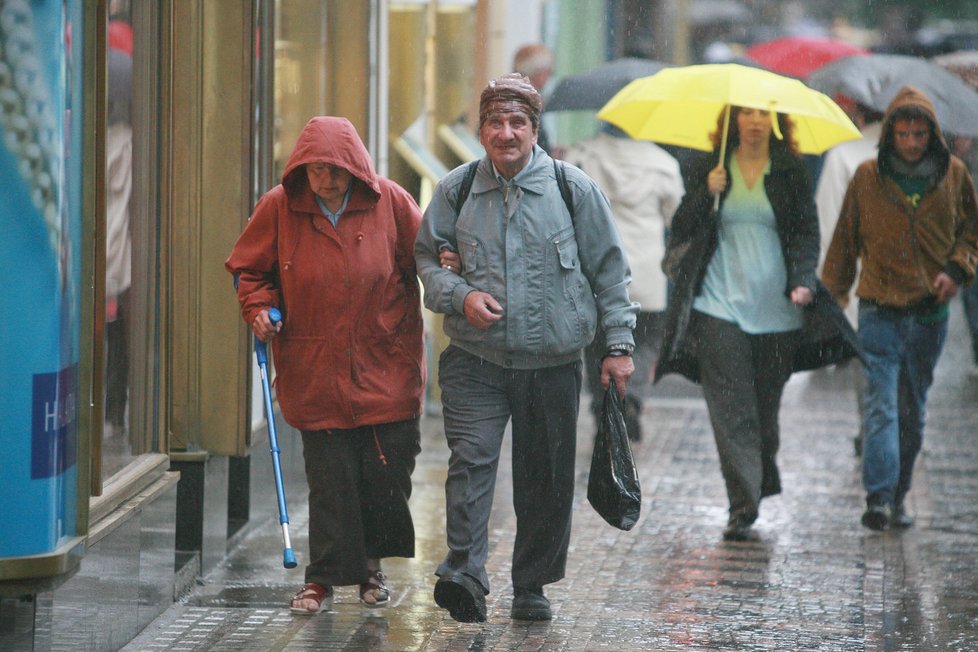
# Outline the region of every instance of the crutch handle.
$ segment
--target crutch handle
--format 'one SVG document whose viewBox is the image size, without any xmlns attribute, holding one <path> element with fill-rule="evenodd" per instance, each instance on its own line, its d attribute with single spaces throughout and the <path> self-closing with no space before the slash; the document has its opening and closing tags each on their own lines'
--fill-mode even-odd
<svg viewBox="0 0 978 652">
<path fill-rule="evenodd" d="M 267 364 L 267 348 L 266 343 L 255 336 L 254 341 L 255 351 L 259 365 Z M 282 321 L 282 314 L 279 309 L 275 307 L 271 307 L 268 311 L 268 315 L 273 324 L 278 323 Z"/>
</svg>

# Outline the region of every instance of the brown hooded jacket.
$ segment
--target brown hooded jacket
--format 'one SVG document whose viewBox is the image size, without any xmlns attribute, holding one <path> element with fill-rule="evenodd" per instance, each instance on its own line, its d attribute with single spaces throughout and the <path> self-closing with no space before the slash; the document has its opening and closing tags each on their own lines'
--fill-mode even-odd
<svg viewBox="0 0 978 652">
<path fill-rule="evenodd" d="M 862 162 L 848 188 L 823 269 L 823 281 L 838 301 L 844 302 L 857 274 L 857 259 L 862 263 L 856 291 L 857 296 L 883 306 L 901 309 L 926 308 L 934 302 L 934 281 L 939 272 L 944 272 L 960 285 L 973 280 L 978 259 L 978 205 L 972 180 L 963 162 L 950 154 L 931 102 L 924 94 L 910 86 L 904 86 L 892 101 L 884 117 L 878 157 Z M 923 110 L 931 124 L 930 147 L 925 155 L 933 172 L 929 178 L 928 188 L 915 208 L 892 176 L 894 111 L 901 106 L 914 106 Z"/>
</svg>

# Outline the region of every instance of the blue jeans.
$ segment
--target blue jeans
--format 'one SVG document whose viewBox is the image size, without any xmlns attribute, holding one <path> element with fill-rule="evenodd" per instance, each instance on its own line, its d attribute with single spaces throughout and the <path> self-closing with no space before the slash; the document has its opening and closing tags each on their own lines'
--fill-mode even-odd
<svg viewBox="0 0 978 652">
<path fill-rule="evenodd" d="M 863 462 L 863 481 L 868 498 L 882 501 L 892 506 L 900 506 L 910 488 L 914 463 L 921 448 L 924 429 L 926 394 L 933 381 L 933 372 L 944 345 L 948 327 L 947 319 L 931 324 L 921 323 L 915 316 L 862 301 L 859 306 L 858 335 L 866 357 L 863 419 L 864 439 Z"/>
</svg>

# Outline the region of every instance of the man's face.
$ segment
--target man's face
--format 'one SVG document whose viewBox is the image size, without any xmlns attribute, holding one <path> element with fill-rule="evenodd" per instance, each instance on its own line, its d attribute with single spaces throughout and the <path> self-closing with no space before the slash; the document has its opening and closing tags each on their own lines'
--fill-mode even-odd
<svg viewBox="0 0 978 652">
<path fill-rule="evenodd" d="M 905 119 L 896 119 L 893 125 L 894 147 L 897 155 L 904 161 L 910 163 L 915 163 L 921 160 L 929 145 L 930 137 L 930 125 L 926 120 L 920 119 L 909 120 Z"/>
<path fill-rule="evenodd" d="M 518 112 L 502 112 L 494 113 L 487 117 L 480 129 L 480 141 L 496 168 L 505 178 L 510 179 L 518 173 L 527 163 L 538 137 L 537 131 L 533 126 L 528 115 Z"/>
</svg>

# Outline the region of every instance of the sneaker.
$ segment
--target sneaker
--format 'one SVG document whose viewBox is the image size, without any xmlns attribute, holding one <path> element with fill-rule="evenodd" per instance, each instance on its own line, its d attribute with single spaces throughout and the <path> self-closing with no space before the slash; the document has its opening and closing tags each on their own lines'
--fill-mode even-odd
<svg viewBox="0 0 978 652">
<path fill-rule="evenodd" d="M 304 615 L 314 615 L 326 610 L 331 606 L 334 595 L 333 588 L 330 586 L 325 587 L 319 584 L 309 582 L 304 584 L 302 588 L 291 597 L 290 606 L 290 611 L 295 614 Z"/>
<path fill-rule="evenodd" d="M 908 528 L 913 526 L 916 520 L 906 512 L 903 505 L 899 505 L 894 508 L 890 523 L 895 527 L 902 528 Z"/>
<path fill-rule="evenodd" d="M 485 593 L 479 583 L 463 573 L 455 573 L 439 578 L 434 587 L 434 598 L 437 605 L 442 608 L 448 610 L 454 620 L 465 623 L 486 621 L 486 612 Z"/>
<path fill-rule="evenodd" d="M 552 620 L 552 616 L 549 600 L 544 596 L 542 588 L 528 588 L 514 587 L 514 597 L 511 612 L 511 618 L 515 620 L 540 621 Z"/>
<path fill-rule="evenodd" d="M 872 497 L 867 500 L 867 509 L 863 514 L 861 520 L 862 525 L 872 530 L 881 531 L 885 530 L 889 527 L 892 516 L 892 509 L 888 504 L 876 498 Z"/>
</svg>

